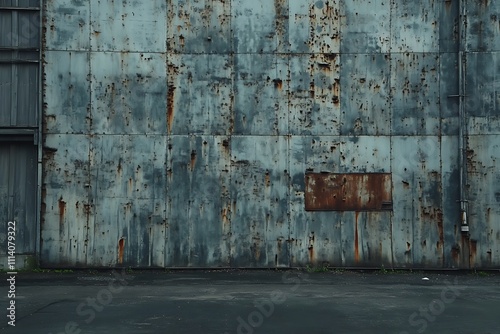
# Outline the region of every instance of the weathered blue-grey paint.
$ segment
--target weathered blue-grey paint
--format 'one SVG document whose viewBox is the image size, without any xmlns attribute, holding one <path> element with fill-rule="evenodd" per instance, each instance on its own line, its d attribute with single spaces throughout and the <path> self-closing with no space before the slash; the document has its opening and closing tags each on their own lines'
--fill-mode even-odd
<svg viewBox="0 0 500 334">
<path fill-rule="evenodd" d="M 40 126 L 40 38 L 40 0 L 1 0 L 0 5 L 0 195 L 1 200 L 0 211 L 0 269 L 8 269 L 8 246 L 12 246 L 8 241 L 14 241 L 16 256 L 14 269 L 32 265 L 39 247 L 39 180 L 39 157 L 38 142 Z M 8 240 L 9 233 L 7 222 L 15 222 L 15 240 Z"/>
<path fill-rule="evenodd" d="M 465 1 L 466 20 L 465 43 L 460 44 L 459 1 L 281 0 L 153 0 L 146 2 L 49 0 L 44 5 L 44 180 L 41 260 L 45 266 L 220 267 L 281 267 L 325 264 L 348 267 L 461 268 L 476 267 L 491 268 L 500 266 L 498 146 L 500 142 L 498 87 L 499 5 L 489 1 Z M 305 206 L 305 172 L 354 173 L 391 173 L 393 212 L 308 212 Z M 469 212 L 470 235 L 460 233 L 459 70 L 458 50 L 466 51 L 466 97 L 468 174 L 466 190 Z"/>
</svg>

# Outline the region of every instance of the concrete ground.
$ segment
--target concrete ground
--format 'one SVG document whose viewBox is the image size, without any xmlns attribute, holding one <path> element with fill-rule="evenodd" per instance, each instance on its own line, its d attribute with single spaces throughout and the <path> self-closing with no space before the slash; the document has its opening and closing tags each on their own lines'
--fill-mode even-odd
<svg viewBox="0 0 500 334">
<path fill-rule="evenodd" d="M 3 315 L 0 324 L 0 333 L 72 333 L 228 333 L 310 333 L 475 333 L 500 333 L 500 274 L 481 274 L 406 273 L 364 272 L 337 271 L 320 273 L 291 270 L 287 271 L 126 271 L 51 273 L 24 273 L 16 275 L 15 294 L 15 327 L 8 325 L 9 289 L 8 275 L 2 272 L 0 303 Z"/>
</svg>

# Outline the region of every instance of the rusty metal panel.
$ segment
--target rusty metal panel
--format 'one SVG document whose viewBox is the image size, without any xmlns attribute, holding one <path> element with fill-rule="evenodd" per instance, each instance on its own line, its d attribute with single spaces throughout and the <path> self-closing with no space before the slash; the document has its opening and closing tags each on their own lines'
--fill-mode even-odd
<svg viewBox="0 0 500 334">
<path fill-rule="evenodd" d="M 242 0 L 231 0 L 231 23 L 233 50 L 236 53 L 273 53 L 277 51 L 276 9 L 274 1 L 264 0 L 256 0 L 252 1 Z"/>
<path fill-rule="evenodd" d="M 91 50 L 106 51 L 154 52 L 166 52 L 167 17 L 165 0 L 150 0 L 143 2 L 120 0 L 115 1 L 91 1 Z"/>
<path fill-rule="evenodd" d="M 345 0 L 341 2 L 342 11 L 341 44 L 341 53 L 388 53 L 390 50 L 391 34 L 390 28 L 391 18 L 391 1 Z"/>
<path fill-rule="evenodd" d="M 400 52 L 439 52 L 439 22 L 441 5 L 441 1 L 431 0 L 422 0 L 417 2 L 413 0 L 391 0 L 391 52 L 395 53 Z"/>
<path fill-rule="evenodd" d="M 83 134 L 89 132 L 91 123 L 90 112 L 90 81 L 86 80 L 82 80 L 82 78 L 88 78 L 90 74 L 90 57 L 89 53 L 77 52 L 46 51 L 44 54 L 44 77 L 43 94 L 47 97 L 44 102 L 43 130 L 45 134 L 66 133 Z"/>
<path fill-rule="evenodd" d="M 465 106 L 468 118 L 468 134 L 500 134 L 500 93 L 500 53 L 496 52 L 482 52 L 480 53 L 471 53 L 467 54 L 466 94 L 465 102 Z"/>
<path fill-rule="evenodd" d="M 479 1 L 467 1 L 465 5 L 466 9 L 467 28 L 466 35 L 466 46 L 469 51 L 500 51 L 500 42 L 498 37 L 499 33 L 500 19 L 500 3 L 492 0 L 481 0 Z"/>
<path fill-rule="evenodd" d="M 341 135 L 389 135 L 391 132 L 391 90 L 390 86 L 391 82 L 391 78 L 390 59 L 388 55 L 376 54 L 371 55 L 355 54 L 341 54 L 342 62 L 340 76 L 340 86 L 342 87 L 340 95 L 341 115 L 342 120 L 341 129 Z"/>
<path fill-rule="evenodd" d="M 166 216 L 166 157 L 167 151 L 166 138 L 162 136 L 101 135 L 92 137 L 91 146 L 91 175 L 92 181 L 90 185 L 94 207 L 94 224 L 89 226 L 88 262 L 94 266 L 132 266 L 136 267 L 157 266 L 164 264 Z"/>
<path fill-rule="evenodd" d="M 233 72 L 233 61 L 231 56 L 225 55 L 185 55 L 169 54 L 168 63 L 167 125 L 169 134 L 177 135 L 198 134 L 224 135 L 232 132 L 234 119 L 232 113 L 234 103 L 232 94 L 233 88 L 232 76 Z"/>
<path fill-rule="evenodd" d="M 289 47 L 286 44 L 279 48 L 280 53 L 288 51 L 293 54 L 302 53 L 338 53 L 340 50 L 340 31 L 341 27 L 340 18 L 340 1 L 336 0 L 325 1 L 323 0 L 304 0 L 300 1 L 288 1 L 288 13 L 287 17 L 289 21 L 288 29 L 289 42 Z"/>
<path fill-rule="evenodd" d="M 306 54 L 302 55 L 290 55 L 290 85 L 289 102 L 290 106 L 289 123 L 289 132 L 293 135 L 339 135 L 340 125 L 340 56 L 333 54 Z"/>
<path fill-rule="evenodd" d="M 228 137 L 222 136 L 173 136 L 169 139 L 168 150 L 168 194 L 167 198 L 168 214 L 167 242 L 166 247 L 167 256 L 166 265 L 174 267 L 195 266 L 193 267 L 228 267 L 230 263 L 230 241 L 232 226 L 231 216 L 234 208 L 230 201 L 230 151 L 231 143 Z"/>
<path fill-rule="evenodd" d="M 272 135 L 288 133 L 288 102 L 287 98 L 288 86 L 288 56 L 261 54 L 239 54 L 235 56 L 234 123 L 234 134 L 241 135 Z"/>
<path fill-rule="evenodd" d="M 231 221 L 231 267 L 272 267 L 289 266 L 290 259 L 287 241 L 289 237 L 288 203 L 289 193 L 288 184 L 289 180 L 288 153 L 288 138 L 279 136 L 274 137 L 260 136 L 233 136 L 231 140 L 231 196 L 232 204 Z"/>
<path fill-rule="evenodd" d="M 176 53 L 209 53 L 226 54 L 232 52 L 231 35 L 231 1 L 217 0 L 187 0 L 183 1 L 168 1 L 168 21 L 167 35 L 168 51 Z"/>
<path fill-rule="evenodd" d="M 97 52 L 91 54 L 91 98 L 92 102 L 91 125 L 92 132 L 100 134 L 162 134 L 166 133 L 167 118 L 166 114 L 167 106 L 166 100 L 167 92 L 166 79 L 166 55 L 155 53 L 117 53 Z"/>
<path fill-rule="evenodd" d="M 44 138 L 44 165 L 42 197 L 41 246 L 41 263 L 45 266 L 84 266 L 87 262 L 88 243 L 91 236 L 88 232 L 89 227 L 93 225 L 93 205 L 90 201 L 90 164 L 89 160 L 90 144 L 89 137 L 84 135 L 46 134 Z M 90 242 L 94 241 L 92 236 Z"/>
<path fill-rule="evenodd" d="M 403 54 L 392 54 L 391 59 L 391 76 L 392 86 L 391 90 L 392 98 L 392 135 L 438 135 L 440 130 L 439 93 L 439 55 L 436 53 L 405 53 Z"/>
<path fill-rule="evenodd" d="M 311 265 L 449 268 L 470 266 L 491 268 L 500 263 L 496 206 L 499 121 L 496 94 L 498 65 L 495 40 L 498 6 L 489 1 L 467 4 L 467 46 L 476 53 L 467 54 L 466 110 L 468 115 L 471 237 L 460 234 L 458 223 L 458 99 L 448 95 L 458 95 L 458 1 L 452 1 L 294 0 L 184 0 L 140 2 L 47 0 L 44 6 L 44 128 L 45 140 L 42 242 L 42 260 L 45 265 L 168 267 L 268 267 Z M 308 186 L 305 175 L 325 173 L 392 175 L 393 211 L 349 212 L 306 211 Z M 14 73 L 10 66 L 0 68 L 2 104 L 13 94 L 5 85 L 13 75 L 25 79 L 34 75 L 28 66 Z M 17 106 L 32 108 L 29 95 L 17 98 Z M 1 27 L 20 27 L 0 13 Z M 14 53 L 0 52 L 0 61 L 10 60 Z M 357 200 L 363 192 L 351 189 Z"/>
<path fill-rule="evenodd" d="M 43 37 L 45 50 L 90 50 L 90 38 L 89 34 L 90 28 L 90 6 L 96 1 L 53 0 L 48 0 L 44 2 L 43 20 L 44 28 L 44 35 Z"/>
<path fill-rule="evenodd" d="M 290 242 L 291 266 L 321 265 L 325 262 L 333 266 L 342 266 L 341 230 L 341 223 L 342 213 L 338 212 L 305 211 L 305 172 L 340 172 L 340 150 L 341 142 L 339 137 L 323 136 L 291 136 L 290 141 L 290 197 L 289 201 L 290 211 Z"/>
<path fill-rule="evenodd" d="M 465 240 L 468 245 L 470 252 L 469 264 L 471 268 L 497 268 L 500 261 L 500 227 L 498 223 L 500 219 L 500 176 L 498 164 L 500 160 L 500 135 L 476 135 L 469 136 L 468 143 L 467 160 L 468 179 L 469 187 L 468 191 L 469 209 L 470 238 Z"/>
<path fill-rule="evenodd" d="M 379 211 L 392 209 L 391 180 L 391 175 L 383 173 L 355 173 L 341 174 L 319 173 L 309 173 L 305 175 L 306 180 L 305 189 L 305 209 L 309 211 Z"/>
<path fill-rule="evenodd" d="M 394 266 L 401 267 L 417 267 L 438 268 L 442 267 L 444 262 L 443 253 L 444 246 L 441 173 L 441 167 L 439 158 L 441 148 L 439 138 L 431 136 L 411 137 L 393 136 L 391 140 L 392 152 L 392 167 L 394 208 L 393 225 L 393 254 Z"/>
</svg>

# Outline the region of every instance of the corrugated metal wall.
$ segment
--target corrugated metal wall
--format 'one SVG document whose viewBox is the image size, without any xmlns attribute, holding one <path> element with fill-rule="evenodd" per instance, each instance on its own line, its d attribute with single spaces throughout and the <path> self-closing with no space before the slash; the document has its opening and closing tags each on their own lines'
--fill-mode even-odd
<svg viewBox="0 0 500 334">
<path fill-rule="evenodd" d="M 500 116 L 498 95 L 500 6 L 491 1 L 464 1 L 467 22 L 466 41 L 460 45 L 459 1 L 281 0 L 152 0 L 143 2 L 47 0 L 44 9 L 44 158 L 41 262 L 46 266 L 219 267 L 284 267 L 310 264 L 352 267 L 453 268 L 500 267 L 500 189 L 499 174 Z M 386 173 L 391 175 L 392 211 L 305 211 L 305 173 Z M 458 50 L 466 51 L 466 90 L 468 197 L 470 235 L 460 233 L 459 66 Z"/>
<path fill-rule="evenodd" d="M 39 238 L 38 191 L 38 140 L 39 136 L 40 90 L 40 5 L 38 0 L 0 0 L 0 193 L 0 249 L 0 269 L 7 267 L 7 223 L 15 220 L 17 230 L 15 242 L 17 257 L 16 269 L 33 264 L 37 251 Z"/>
</svg>

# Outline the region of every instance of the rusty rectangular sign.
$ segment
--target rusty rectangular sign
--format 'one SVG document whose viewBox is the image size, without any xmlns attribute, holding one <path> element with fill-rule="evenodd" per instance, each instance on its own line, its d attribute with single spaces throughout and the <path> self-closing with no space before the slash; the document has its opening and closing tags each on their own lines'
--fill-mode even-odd
<svg viewBox="0 0 500 334">
<path fill-rule="evenodd" d="M 350 173 L 346 174 L 324 173 L 307 173 L 305 176 L 305 209 L 308 211 L 385 211 L 392 210 L 392 183 L 391 174 L 385 173 Z"/>
</svg>

